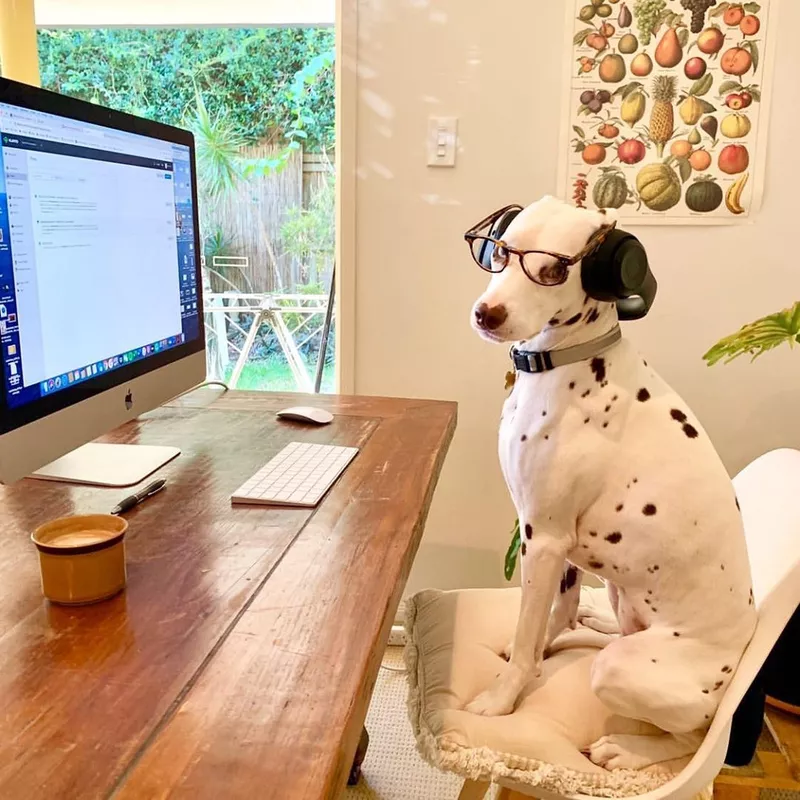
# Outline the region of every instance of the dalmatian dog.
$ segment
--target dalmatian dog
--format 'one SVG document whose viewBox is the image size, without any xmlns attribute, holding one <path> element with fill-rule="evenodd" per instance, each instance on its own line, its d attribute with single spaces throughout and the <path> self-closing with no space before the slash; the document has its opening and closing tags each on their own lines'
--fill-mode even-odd
<svg viewBox="0 0 800 800">
<path fill-rule="evenodd" d="M 539 677 L 543 657 L 556 635 L 578 624 L 612 635 L 593 663 L 592 690 L 613 713 L 651 723 L 665 732 L 658 736 L 606 735 L 587 749 L 590 760 L 607 768 L 637 768 L 696 752 L 755 627 L 756 615 L 742 522 L 732 484 L 709 438 L 686 404 L 624 338 L 594 357 L 537 374 L 519 372 L 503 410 L 499 440 L 500 463 L 521 524 L 522 605 L 508 664 L 491 686 L 466 706 L 469 712 L 491 716 L 511 713 L 525 685 Z M 597 339 L 619 323 L 615 304 L 595 301 L 582 290 L 581 263 L 572 266 L 562 285 L 540 285 L 527 276 L 514 255 L 473 306 L 472 325 L 489 342 L 514 342 L 521 351 L 554 351 Z M 579 253 L 593 234 L 613 217 L 547 197 L 521 211 L 503 235 L 505 243 L 519 251 L 542 250 L 568 255 Z M 604 618 L 578 605 L 583 571 L 604 580 L 616 618 Z M 552 269 L 554 258 L 525 254 L 527 273 Z"/>
</svg>

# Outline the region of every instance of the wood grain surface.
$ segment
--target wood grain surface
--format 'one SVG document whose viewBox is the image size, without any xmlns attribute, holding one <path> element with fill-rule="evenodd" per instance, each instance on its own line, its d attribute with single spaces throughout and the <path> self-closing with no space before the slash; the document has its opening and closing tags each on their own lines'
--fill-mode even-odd
<svg viewBox="0 0 800 800">
<path fill-rule="evenodd" d="M 0 565 L 0 696 L 3 723 L 0 741 L 0 798 L 278 797 L 287 799 L 335 797 L 346 778 L 390 626 L 421 535 L 430 501 L 455 425 L 455 404 L 385 399 L 253 394 L 205 389 L 120 428 L 107 441 L 179 445 L 182 455 L 158 473 L 168 479 L 168 488 L 127 515 L 128 589 L 108 602 L 81 608 L 51 606 L 41 597 L 36 556 L 28 535 L 38 524 L 62 514 L 107 512 L 127 491 L 25 480 L 0 490 L 0 533 L 4 550 Z M 358 446 L 362 451 L 320 505 L 311 510 L 230 507 L 229 494 L 288 442 L 295 440 Z M 333 424 L 318 429 L 274 420 L 274 410 L 306 402 L 326 408 L 337 415 Z"/>
</svg>

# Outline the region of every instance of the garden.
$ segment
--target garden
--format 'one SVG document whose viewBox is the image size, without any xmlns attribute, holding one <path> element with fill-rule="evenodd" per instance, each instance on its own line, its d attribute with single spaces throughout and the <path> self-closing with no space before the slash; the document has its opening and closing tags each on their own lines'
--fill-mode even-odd
<svg viewBox="0 0 800 800">
<path fill-rule="evenodd" d="M 38 34 L 42 87 L 123 111 L 191 129 L 195 135 L 201 231 L 203 244 L 209 378 L 235 379 L 241 389 L 293 390 L 302 387 L 305 374 L 313 375 L 319 358 L 328 293 L 333 275 L 335 231 L 335 124 L 334 31 L 330 28 L 182 28 L 174 29 L 41 29 Z M 332 391 L 334 352 L 328 344 L 321 389 Z M 246 337 L 255 318 L 264 319 L 252 341 Z M 249 348 L 249 359 L 237 365 L 242 350 Z M 260 316 L 252 307 L 267 308 Z"/>
</svg>

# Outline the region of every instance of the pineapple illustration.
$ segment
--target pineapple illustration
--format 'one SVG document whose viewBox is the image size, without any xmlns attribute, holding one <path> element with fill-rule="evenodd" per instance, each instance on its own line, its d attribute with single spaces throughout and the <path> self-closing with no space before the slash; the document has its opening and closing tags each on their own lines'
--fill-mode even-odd
<svg viewBox="0 0 800 800">
<path fill-rule="evenodd" d="M 650 138 L 656 144 L 657 154 L 660 158 L 663 154 L 664 146 L 672 137 L 674 130 L 674 113 L 672 104 L 675 100 L 677 77 L 662 75 L 655 78 L 653 85 L 653 93 L 654 103 L 651 115 L 650 126 Z"/>
</svg>

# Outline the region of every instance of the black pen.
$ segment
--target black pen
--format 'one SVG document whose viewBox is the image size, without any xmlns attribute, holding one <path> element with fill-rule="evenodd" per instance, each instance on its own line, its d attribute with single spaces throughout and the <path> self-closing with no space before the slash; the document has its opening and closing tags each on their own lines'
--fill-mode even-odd
<svg viewBox="0 0 800 800">
<path fill-rule="evenodd" d="M 146 487 L 140 492 L 123 499 L 111 512 L 112 515 L 120 515 L 130 510 L 140 503 L 162 490 L 166 485 L 166 479 L 159 479 Z"/>
</svg>

